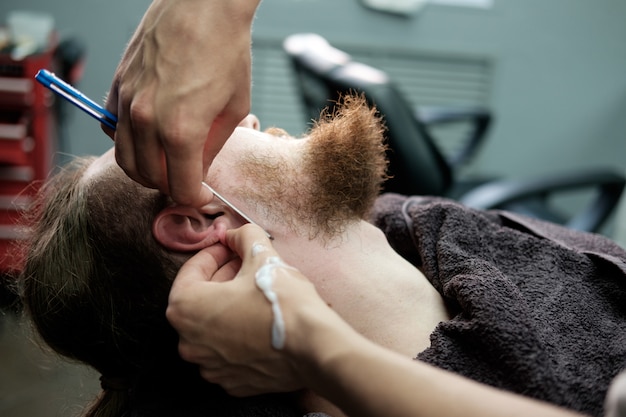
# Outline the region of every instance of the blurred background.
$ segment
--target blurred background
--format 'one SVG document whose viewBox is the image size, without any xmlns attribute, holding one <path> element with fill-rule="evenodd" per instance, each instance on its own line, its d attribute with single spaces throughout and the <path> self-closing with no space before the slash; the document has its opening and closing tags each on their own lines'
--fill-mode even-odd
<svg viewBox="0 0 626 417">
<path fill-rule="evenodd" d="M 479 152 L 462 169 L 464 174 L 511 178 L 603 167 L 626 173 L 626 3 L 622 0 L 436 0 L 428 1 L 340 0 L 262 0 L 253 29 L 253 78 L 252 109 L 264 126 L 277 125 L 296 135 L 305 132 L 309 118 L 302 104 L 291 65 L 283 49 L 283 40 L 292 33 L 316 32 L 358 60 L 380 68 L 392 77 L 410 102 L 416 105 L 466 105 L 487 108 L 494 119 Z M 14 11 L 43 13 L 59 40 L 73 39 L 84 53 L 74 75 L 78 88 L 98 102 L 105 96 L 123 49 L 151 1 L 144 0 L 3 0 L 0 4 L 0 26 L 6 24 Z M 19 397 L 12 390 L 23 367 L 9 366 L 17 360 L 9 351 L 16 343 L 7 339 L 23 333 L 21 326 L 4 323 L 0 328 L 0 416 L 68 415 L 67 391 L 96 389 L 83 380 L 83 370 L 63 367 L 61 371 L 48 364 L 49 375 L 60 375 L 52 385 L 64 387 L 60 381 L 70 381 L 62 393 L 52 392 L 57 401 L 44 415 L 19 408 L 40 399 L 27 387 Z M 55 165 L 72 155 L 101 154 L 113 144 L 101 131 L 97 122 L 68 106 L 58 117 Z M 622 245 L 626 245 L 626 207 L 622 202 L 603 231 Z M 454 147 L 458 132 L 453 127 L 438 134 L 441 148 Z"/>
</svg>

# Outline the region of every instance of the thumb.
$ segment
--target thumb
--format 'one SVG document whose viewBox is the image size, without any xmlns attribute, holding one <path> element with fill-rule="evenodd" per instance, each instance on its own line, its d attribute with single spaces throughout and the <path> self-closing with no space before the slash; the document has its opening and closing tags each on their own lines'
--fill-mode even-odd
<svg viewBox="0 0 626 417">
<path fill-rule="evenodd" d="M 231 280 L 237 272 L 239 259 L 235 259 L 235 254 L 220 243 L 206 248 L 199 252 L 187 261 L 180 269 L 170 289 L 166 314 L 167 319 L 177 331 L 185 330 L 185 326 L 192 327 L 194 322 L 201 319 L 202 308 L 200 307 L 211 303 L 207 301 L 211 297 L 220 297 L 215 291 L 208 291 L 207 284 L 213 284 L 210 289 L 214 290 L 219 287 L 212 283 L 216 281 L 224 281 L 228 279 L 220 279 L 220 275 L 229 274 Z M 233 266 L 233 262 L 238 265 Z"/>
<path fill-rule="evenodd" d="M 255 271 L 265 264 L 267 259 L 271 257 L 277 257 L 279 256 L 263 229 L 257 225 L 251 224 L 247 224 L 239 228 L 228 231 L 226 235 L 226 242 L 230 249 L 237 253 L 243 262 L 239 276 L 249 276 L 253 277 Z"/>
<path fill-rule="evenodd" d="M 222 267 L 228 263 L 234 256 L 233 252 L 221 244 L 214 244 L 200 251 L 183 264 L 178 273 L 173 283 L 171 292 L 175 292 L 194 283 L 205 281 L 217 281 L 216 276 Z"/>
</svg>

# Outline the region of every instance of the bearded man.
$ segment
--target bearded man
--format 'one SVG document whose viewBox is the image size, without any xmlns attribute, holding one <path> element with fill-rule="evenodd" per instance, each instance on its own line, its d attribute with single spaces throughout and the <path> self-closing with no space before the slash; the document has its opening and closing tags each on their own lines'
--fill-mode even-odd
<svg viewBox="0 0 626 417">
<path fill-rule="evenodd" d="M 437 199 L 388 195 L 377 199 L 386 168 L 382 122 L 360 97 L 346 97 L 335 114 L 325 115 L 304 138 L 293 138 L 277 128 L 260 133 L 257 120 L 249 115 L 228 140 L 208 170 L 206 181 L 273 236 L 273 245 L 284 262 L 297 268 L 313 282 L 321 297 L 353 328 L 376 343 L 406 356 L 428 362 L 485 383 L 597 415 L 610 380 L 626 363 L 626 344 L 617 329 L 624 324 L 623 306 L 606 293 L 624 294 L 619 260 L 626 259 L 624 251 L 607 241 L 505 213 L 471 211 L 452 202 Z M 166 196 L 128 180 L 110 151 L 98 158 L 79 159 L 49 182 L 42 193 L 20 282 L 22 299 L 43 339 L 59 353 L 86 363 L 101 373 L 103 392 L 86 415 L 123 415 L 296 416 L 321 412 L 334 417 L 344 415 L 332 404 L 308 392 L 237 399 L 201 379 L 196 368 L 179 359 L 176 335 L 165 318 L 169 288 L 178 270 L 187 259 L 205 247 L 224 246 L 226 231 L 247 223 L 237 212 L 216 199 L 199 208 L 175 204 Z M 588 315 L 576 315 L 579 306 L 605 314 L 603 322 L 588 325 Z M 219 279 L 233 279 L 241 262 L 231 252 L 232 260 Z M 594 380 L 594 389 L 580 390 L 581 382 Z"/>
</svg>

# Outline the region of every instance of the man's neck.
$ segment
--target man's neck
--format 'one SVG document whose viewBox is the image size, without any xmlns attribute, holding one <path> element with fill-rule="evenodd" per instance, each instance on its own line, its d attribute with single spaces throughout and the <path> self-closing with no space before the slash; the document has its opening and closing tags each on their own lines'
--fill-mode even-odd
<svg viewBox="0 0 626 417">
<path fill-rule="evenodd" d="M 359 222 L 349 227 L 341 237 L 330 242 L 304 239 L 296 237 L 276 240 L 274 246 L 286 262 L 296 267 L 314 283 L 320 296 L 352 326 L 370 340 L 412 358 L 429 346 L 429 336 L 439 322 L 448 319 L 443 300 L 421 272 L 401 257 L 391 248 L 382 232 L 369 223 Z M 333 417 L 347 417 L 344 413 L 331 403 L 311 392 L 304 390 L 297 399 L 304 410 L 311 412 L 323 412 Z"/>
<path fill-rule="evenodd" d="M 391 248 L 382 232 L 367 222 L 359 222 L 350 226 L 342 236 L 329 242 L 318 239 L 312 240 L 299 238 L 287 239 L 275 242 L 275 247 L 286 262 L 296 267 L 313 282 L 321 296 L 354 328 L 375 342 L 409 356 L 413 357 L 428 346 L 430 333 L 439 322 L 448 318 L 442 299 L 421 272 L 401 257 Z"/>
</svg>

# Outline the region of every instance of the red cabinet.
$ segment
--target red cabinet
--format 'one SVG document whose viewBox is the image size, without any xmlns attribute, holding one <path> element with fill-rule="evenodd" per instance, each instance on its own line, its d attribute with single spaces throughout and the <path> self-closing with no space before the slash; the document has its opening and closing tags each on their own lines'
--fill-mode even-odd
<svg viewBox="0 0 626 417">
<path fill-rule="evenodd" d="M 45 179 L 51 171 L 56 150 L 56 129 L 52 94 L 35 80 L 34 76 L 41 67 L 53 70 L 53 47 L 48 51 L 29 56 L 19 61 L 15 61 L 7 54 L 0 54 L 0 274 L 14 272 L 19 266 L 19 258 L 13 250 L 23 235 L 24 229 L 20 223 L 23 216 L 31 203 L 41 181 Z"/>
</svg>

